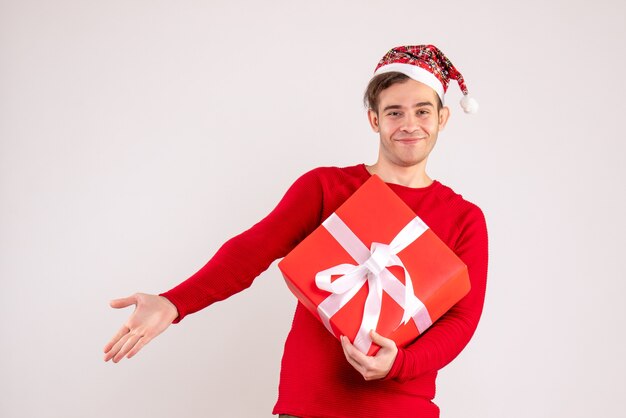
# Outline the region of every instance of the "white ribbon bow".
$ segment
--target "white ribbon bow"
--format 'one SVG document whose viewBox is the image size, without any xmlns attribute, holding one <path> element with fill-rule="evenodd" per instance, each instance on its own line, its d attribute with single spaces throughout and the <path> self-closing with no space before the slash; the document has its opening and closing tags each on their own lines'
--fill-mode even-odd
<svg viewBox="0 0 626 418">
<path fill-rule="evenodd" d="M 358 264 L 340 264 L 317 273 L 315 281 L 319 288 L 332 293 L 318 305 L 318 312 L 326 328 L 334 335 L 329 319 L 349 302 L 365 283 L 368 282 L 369 292 L 365 302 L 363 319 L 353 344 L 363 353 L 367 353 L 372 343 L 369 333 L 377 327 L 380 315 L 383 291 L 389 294 L 405 311 L 398 327 L 412 319 L 421 335 L 433 322 L 424 304 L 414 294 L 412 281 L 408 271 L 397 254 L 418 238 L 429 227 L 417 216 L 405 226 L 388 245 L 374 242 L 369 250 L 362 242 L 334 212 L 322 224 Z M 403 268 L 405 275 L 405 285 L 386 268 L 391 266 L 398 266 Z M 332 275 L 342 276 L 331 282 Z"/>
</svg>

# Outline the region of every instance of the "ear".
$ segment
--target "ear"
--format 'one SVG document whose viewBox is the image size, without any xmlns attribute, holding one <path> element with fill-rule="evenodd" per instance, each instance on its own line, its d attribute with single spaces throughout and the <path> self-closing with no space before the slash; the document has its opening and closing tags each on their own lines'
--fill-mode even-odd
<svg viewBox="0 0 626 418">
<path fill-rule="evenodd" d="M 368 119 L 373 131 L 377 133 L 379 132 L 379 121 L 377 112 L 369 108 L 368 113 Z"/>
<path fill-rule="evenodd" d="M 446 125 L 450 115 L 450 109 L 446 106 L 444 106 L 439 112 L 438 119 L 439 117 L 439 129 L 440 131 L 444 129 Z"/>
</svg>

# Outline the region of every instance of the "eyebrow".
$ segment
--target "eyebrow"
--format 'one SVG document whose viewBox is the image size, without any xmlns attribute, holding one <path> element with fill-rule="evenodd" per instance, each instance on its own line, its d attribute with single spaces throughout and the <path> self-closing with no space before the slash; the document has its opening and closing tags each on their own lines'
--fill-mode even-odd
<svg viewBox="0 0 626 418">
<path fill-rule="evenodd" d="M 413 107 L 418 107 L 429 106 L 434 107 L 433 103 L 429 101 L 424 101 L 426 102 L 420 102 L 416 103 Z M 390 110 L 402 109 L 402 106 L 398 105 L 387 105 L 383 110 L 383 112 Z"/>
</svg>

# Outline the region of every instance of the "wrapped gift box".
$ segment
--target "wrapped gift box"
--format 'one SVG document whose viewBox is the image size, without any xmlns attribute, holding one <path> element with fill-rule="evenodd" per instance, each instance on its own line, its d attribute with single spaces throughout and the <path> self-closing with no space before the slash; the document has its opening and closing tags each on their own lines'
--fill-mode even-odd
<svg viewBox="0 0 626 418">
<path fill-rule="evenodd" d="M 369 331 L 374 328 L 380 334 L 395 341 L 398 346 L 404 346 L 416 338 L 464 296 L 469 292 L 470 285 L 467 267 L 378 176 L 374 175 L 365 183 L 313 232 L 289 253 L 278 265 L 290 289 L 304 306 L 324 324 L 330 332 L 338 338 L 344 334 L 364 353 L 374 355 L 379 347 L 371 342 Z"/>
</svg>

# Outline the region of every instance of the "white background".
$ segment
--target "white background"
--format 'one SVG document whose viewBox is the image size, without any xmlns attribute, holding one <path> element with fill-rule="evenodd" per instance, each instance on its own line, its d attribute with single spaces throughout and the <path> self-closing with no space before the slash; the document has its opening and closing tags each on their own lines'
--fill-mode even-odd
<svg viewBox="0 0 626 418">
<path fill-rule="evenodd" d="M 624 237 L 626 233 L 624 183 L 625 5 L 619 1 L 432 2 L 402 1 L 71 1 L 2 0 L 0 12 L 0 417 L 269 417 L 276 398 L 280 357 L 296 304 L 274 263 L 248 290 L 174 325 L 133 359 L 116 364 L 102 362 L 102 347 L 131 312 L 110 310 L 107 300 L 140 291 L 156 293 L 169 289 L 198 270 L 226 239 L 252 225 L 273 208 L 289 185 L 304 172 L 321 165 L 348 165 L 376 162 L 378 137 L 370 131 L 360 98 L 378 60 L 389 48 L 404 44 L 435 43 L 461 71 L 482 108 L 476 116 L 464 115 L 459 106 L 459 87 L 451 85 L 447 99 L 453 115 L 429 162 L 430 174 L 481 206 L 487 215 L 490 237 L 490 270 L 484 315 L 473 340 L 462 354 L 440 373 L 436 400 L 444 417 L 623 417 L 624 374 Z"/>
</svg>

